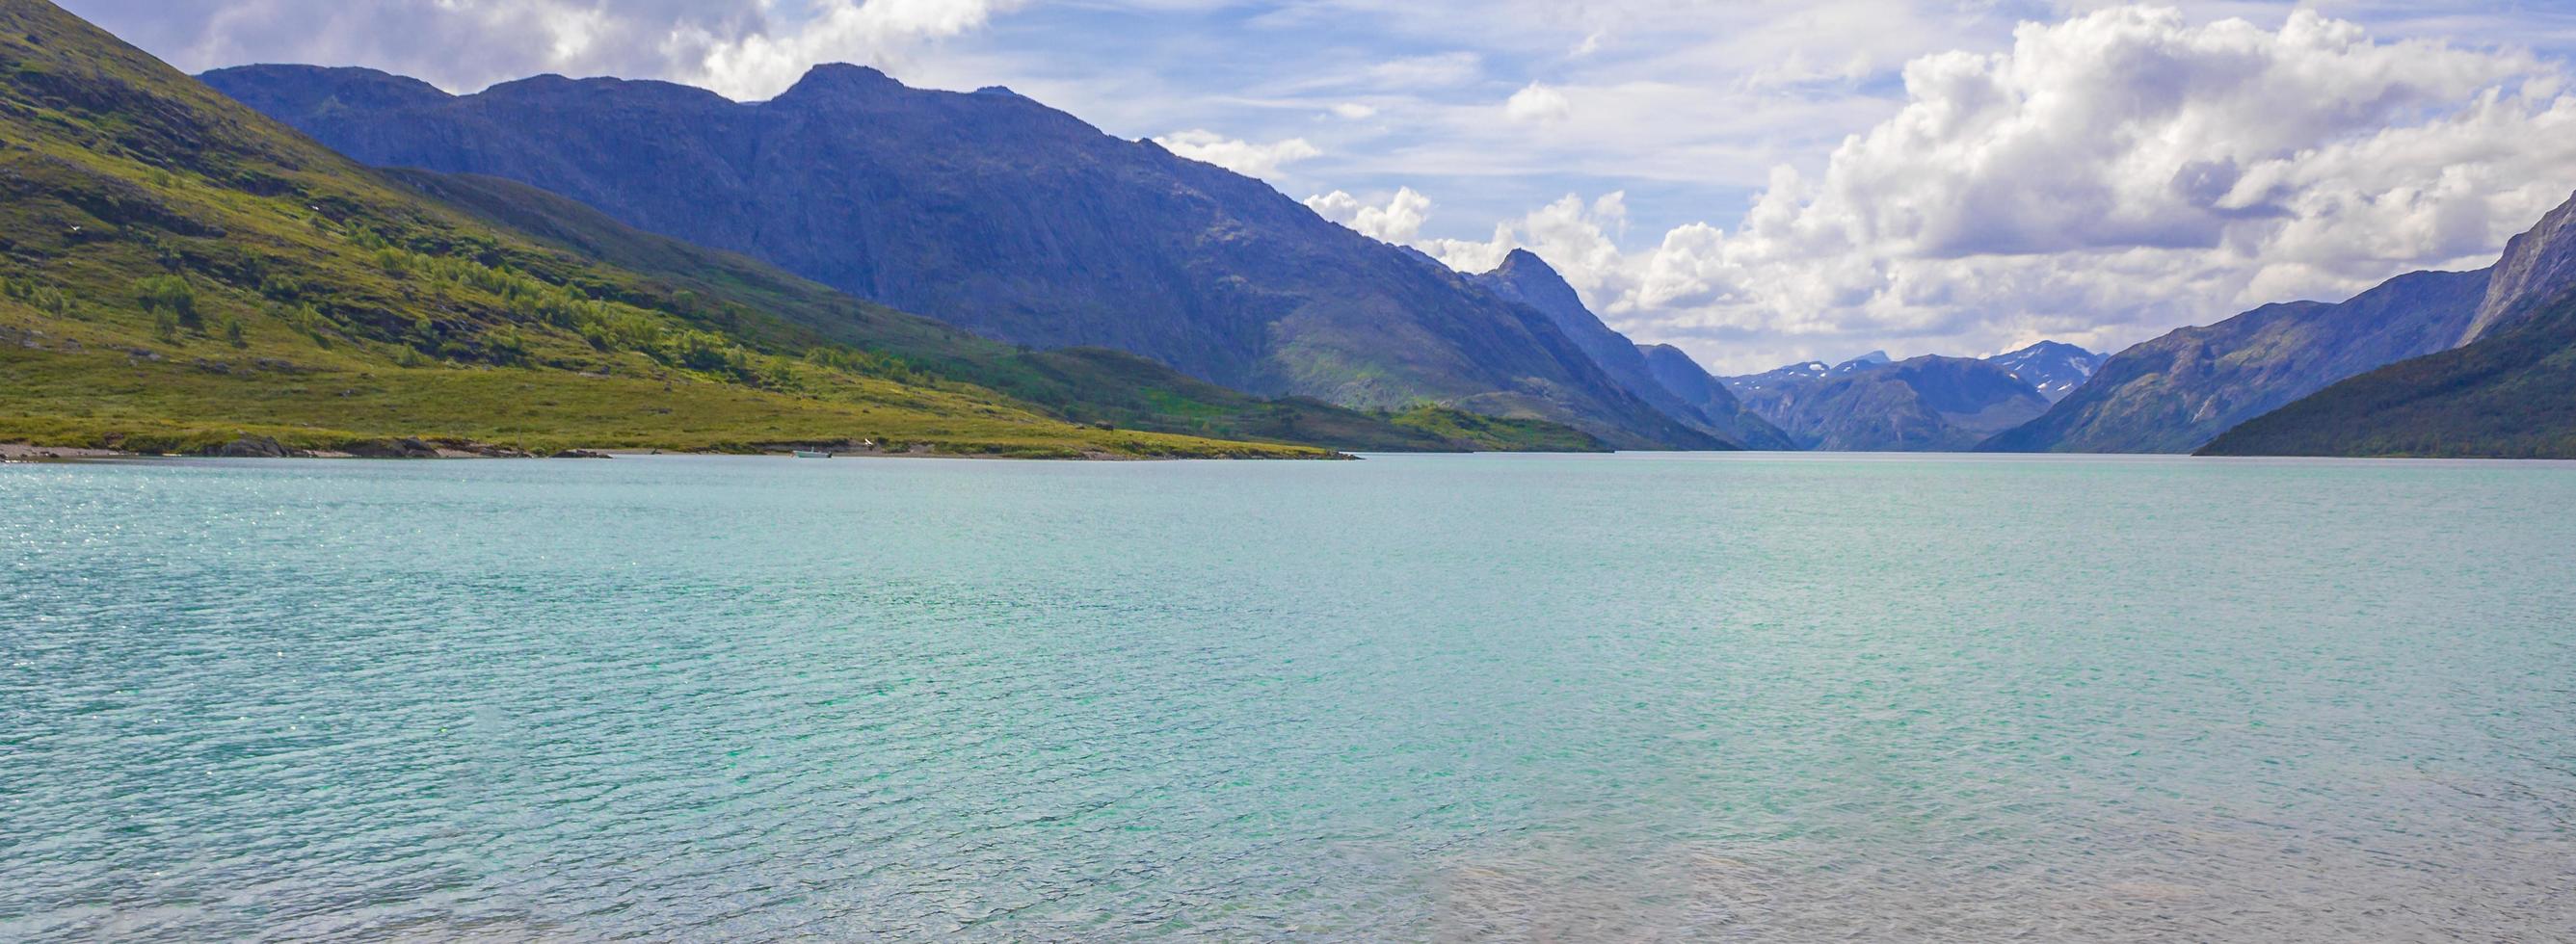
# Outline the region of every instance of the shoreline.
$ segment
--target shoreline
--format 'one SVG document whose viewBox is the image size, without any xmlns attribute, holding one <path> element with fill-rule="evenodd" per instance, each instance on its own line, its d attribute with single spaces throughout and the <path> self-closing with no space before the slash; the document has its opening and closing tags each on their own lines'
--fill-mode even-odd
<svg viewBox="0 0 2576 944">
<path fill-rule="evenodd" d="M 873 447 L 862 449 L 812 449 L 809 444 L 762 444 L 749 451 L 691 450 L 644 447 L 569 448 L 543 454 L 471 441 L 400 439 L 389 446 L 361 452 L 293 449 L 261 437 L 246 437 L 224 446 L 194 453 L 159 453 L 93 447 L 36 445 L 24 442 L 0 442 L 0 463 L 24 463 L 167 459 L 385 459 L 410 461 L 452 459 L 603 459 L 651 456 L 751 456 L 795 459 L 797 451 L 821 451 L 836 459 L 958 459 L 1073 462 L 1234 461 L 1358 461 L 1360 457 L 1341 450 L 1312 456 L 1229 456 L 1131 455 L 1091 449 L 1072 455 L 1036 456 L 981 452 L 945 452 L 923 446 L 893 452 Z"/>
</svg>

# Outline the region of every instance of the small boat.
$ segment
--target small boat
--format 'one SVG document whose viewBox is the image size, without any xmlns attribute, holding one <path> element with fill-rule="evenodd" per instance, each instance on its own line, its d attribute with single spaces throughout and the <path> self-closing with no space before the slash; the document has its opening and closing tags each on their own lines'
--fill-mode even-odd
<svg viewBox="0 0 2576 944">
<path fill-rule="evenodd" d="M 793 454 L 795 458 L 806 459 L 827 459 L 832 457 L 832 453 L 821 451 L 795 450 Z"/>
</svg>

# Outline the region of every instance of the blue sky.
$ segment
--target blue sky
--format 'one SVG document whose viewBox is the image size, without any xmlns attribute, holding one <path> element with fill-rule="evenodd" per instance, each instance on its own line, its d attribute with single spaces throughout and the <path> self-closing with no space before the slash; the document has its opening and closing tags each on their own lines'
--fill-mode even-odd
<svg viewBox="0 0 2576 944">
<path fill-rule="evenodd" d="M 2342 297 L 2410 268 L 2484 266 L 2507 239 L 2576 190 L 2576 102 L 2562 93 L 2576 11 L 2549 3 L 2185 3 L 2176 8 L 2027 0 L 1816 0 L 1809 2 L 1330 0 L 1297 3 L 1173 0 L 69 0 L 64 5 L 189 71 L 265 60 L 372 65 L 463 91 L 538 72 L 668 78 L 751 99 L 772 95 L 817 60 L 874 63 L 913 85 L 961 89 L 1003 83 L 1123 137 L 1159 137 L 1175 150 L 1252 173 L 1348 225 L 1474 270 L 1521 246 L 1548 256 L 1610 323 L 1643 341 L 1675 342 L 1725 372 L 1865 352 L 1986 354 L 2047 336 L 2110 349 L 2277 299 Z"/>
</svg>

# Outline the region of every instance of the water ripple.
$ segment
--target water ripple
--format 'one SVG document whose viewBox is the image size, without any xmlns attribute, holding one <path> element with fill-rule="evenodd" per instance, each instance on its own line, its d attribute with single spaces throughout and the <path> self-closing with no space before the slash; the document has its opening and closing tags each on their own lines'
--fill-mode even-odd
<svg viewBox="0 0 2576 944">
<path fill-rule="evenodd" d="M 0 468 L 0 940 L 887 939 L 2552 940 L 2576 917 L 2576 586 L 2575 468 L 2555 464 L 2230 463 L 2135 458 L 1387 457 L 1356 464 L 1079 464 L 623 459 L 607 463 L 159 462 Z"/>
</svg>

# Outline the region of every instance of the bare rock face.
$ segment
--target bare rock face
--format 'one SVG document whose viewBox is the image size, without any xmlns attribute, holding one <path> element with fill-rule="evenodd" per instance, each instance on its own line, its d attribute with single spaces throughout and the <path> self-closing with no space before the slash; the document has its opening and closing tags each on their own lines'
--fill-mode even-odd
<svg viewBox="0 0 2576 944">
<path fill-rule="evenodd" d="M 2576 197 L 2546 215 L 2534 228 L 2512 239 L 2492 272 L 2488 292 L 2476 315 L 2455 343 L 2464 346 L 2529 319 L 2543 305 L 2576 285 Z"/>
<path fill-rule="evenodd" d="M 218 446 L 207 447 L 201 454 L 226 458 L 292 458 L 309 457 L 311 453 L 286 447 L 273 438 L 264 436 L 246 436 Z"/>
<path fill-rule="evenodd" d="M 391 440 L 354 443 L 341 448 L 351 456 L 363 458 L 389 458 L 414 459 L 437 458 L 440 454 L 436 447 L 420 439 L 407 437 Z"/>
</svg>

